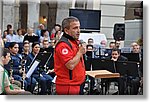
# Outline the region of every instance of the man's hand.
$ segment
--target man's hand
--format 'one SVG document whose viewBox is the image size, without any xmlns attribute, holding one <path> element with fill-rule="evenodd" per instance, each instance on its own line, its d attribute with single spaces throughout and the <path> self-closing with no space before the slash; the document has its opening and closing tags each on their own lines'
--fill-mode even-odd
<svg viewBox="0 0 150 102">
<path fill-rule="evenodd" d="M 87 50 L 86 49 L 86 43 L 84 43 L 79 46 L 79 51 L 81 54 L 85 54 Z"/>
</svg>

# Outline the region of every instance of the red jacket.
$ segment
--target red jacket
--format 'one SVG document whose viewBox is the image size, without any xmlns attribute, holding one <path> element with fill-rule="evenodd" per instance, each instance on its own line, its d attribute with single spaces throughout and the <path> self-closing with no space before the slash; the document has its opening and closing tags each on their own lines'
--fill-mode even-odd
<svg viewBox="0 0 150 102">
<path fill-rule="evenodd" d="M 72 48 L 67 44 L 64 42 L 62 42 L 58 43 L 58 44 L 55 49 L 54 56 L 54 70 L 57 76 L 56 80 L 56 84 L 65 85 L 79 85 L 83 83 L 85 79 L 85 69 L 83 57 L 82 57 L 80 61 L 75 67 L 72 71 L 72 80 L 70 80 L 69 70 L 65 65 L 68 61 L 74 58 L 77 53 L 79 48 L 77 42 L 74 40 L 69 40 L 70 44 L 71 44 Z"/>
</svg>

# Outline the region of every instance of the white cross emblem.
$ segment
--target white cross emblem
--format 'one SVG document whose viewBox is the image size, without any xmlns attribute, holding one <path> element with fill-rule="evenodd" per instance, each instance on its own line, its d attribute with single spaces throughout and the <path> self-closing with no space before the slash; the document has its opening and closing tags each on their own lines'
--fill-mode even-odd
<svg viewBox="0 0 150 102">
<path fill-rule="evenodd" d="M 63 50 L 62 48 L 62 54 L 64 55 L 68 54 L 68 49 L 64 48 Z"/>
</svg>

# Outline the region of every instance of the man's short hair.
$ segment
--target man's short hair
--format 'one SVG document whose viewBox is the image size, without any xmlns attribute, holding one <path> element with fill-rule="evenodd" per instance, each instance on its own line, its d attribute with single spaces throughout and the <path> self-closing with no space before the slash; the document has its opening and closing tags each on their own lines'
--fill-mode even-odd
<svg viewBox="0 0 150 102">
<path fill-rule="evenodd" d="M 23 46 L 26 44 L 30 44 L 28 40 L 27 40 L 23 42 Z"/>
<path fill-rule="evenodd" d="M 116 48 L 112 49 L 112 52 L 115 51 L 119 52 L 117 53 L 120 54 L 120 50 Z"/>
<path fill-rule="evenodd" d="M 6 57 L 9 52 L 10 54 L 10 51 L 6 48 L 0 48 L 1 52 L 0 56 L 2 57 L 2 56 Z"/>
<path fill-rule="evenodd" d="M 65 28 L 69 29 L 70 27 L 70 23 L 75 21 L 79 21 L 79 19 L 75 17 L 71 16 L 66 18 L 62 21 L 62 30 L 64 31 Z"/>
</svg>

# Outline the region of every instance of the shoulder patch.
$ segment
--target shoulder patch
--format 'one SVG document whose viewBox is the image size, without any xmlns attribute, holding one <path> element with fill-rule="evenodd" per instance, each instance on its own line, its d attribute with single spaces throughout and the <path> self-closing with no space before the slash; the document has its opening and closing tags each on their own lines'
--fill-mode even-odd
<svg viewBox="0 0 150 102">
<path fill-rule="evenodd" d="M 62 51 L 63 56 L 64 55 L 68 54 L 68 49 L 67 48 L 63 48 Z"/>
</svg>

